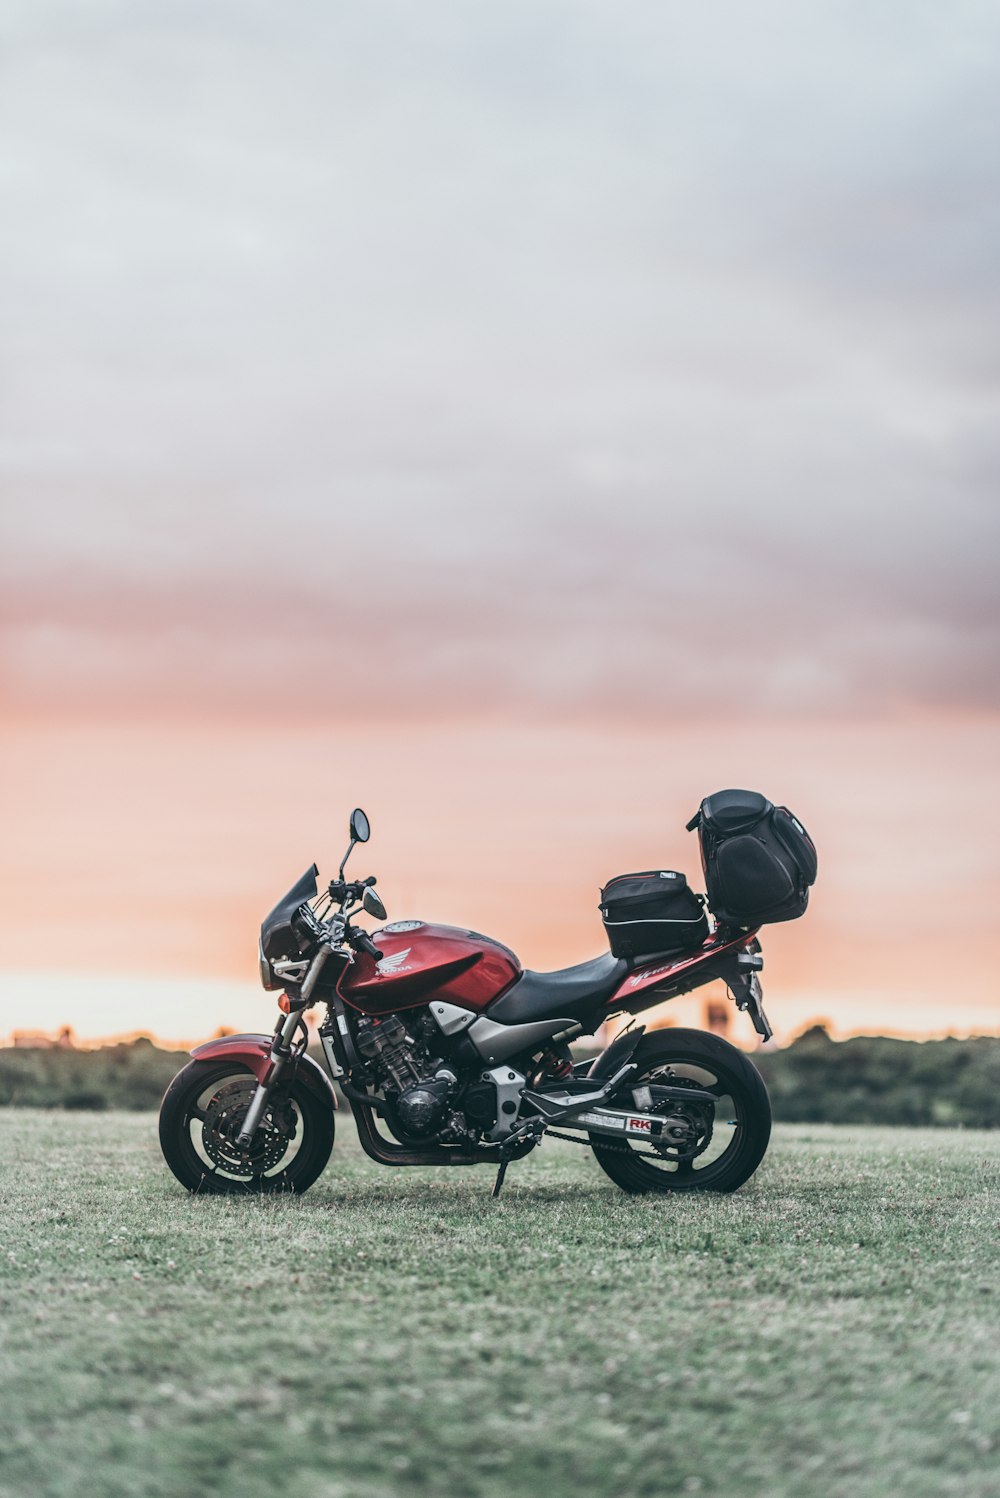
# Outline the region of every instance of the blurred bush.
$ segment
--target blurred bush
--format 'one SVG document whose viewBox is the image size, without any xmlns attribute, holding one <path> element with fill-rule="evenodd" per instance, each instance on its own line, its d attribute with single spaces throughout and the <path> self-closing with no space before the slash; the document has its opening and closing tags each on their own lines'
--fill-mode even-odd
<svg viewBox="0 0 1000 1498">
<path fill-rule="evenodd" d="M 114 1108 L 140 1110 L 158 1107 L 167 1084 L 188 1058 L 187 1052 L 164 1051 L 144 1036 L 133 1041 L 87 1050 L 64 1046 L 0 1048 L 0 1105 L 81 1109 Z"/>
<path fill-rule="evenodd" d="M 825 1122 L 1000 1128 L 1000 1038 L 984 1037 L 918 1042 L 868 1036 L 836 1043 L 822 1026 L 813 1026 L 785 1049 L 758 1052 L 753 1058 L 768 1084 L 776 1120 L 788 1122 Z M 169 1080 L 188 1060 L 187 1052 L 162 1050 L 145 1038 L 86 1051 L 63 1046 L 0 1048 L 0 1105 L 78 1109 L 119 1108 L 133 1110 L 157 1108 Z"/>
<path fill-rule="evenodd" d="M 812 1026 L 785 1049 L 757 1053 L 753 1058 L 767 1082 L 776 1119 L 787 1122 L 820 1122 L 981 1127 L 1000 1128 L 1000 1038 L 984 1037 L 917 1042 L 881 1037 L 858 1037 L 841 1042 L 833 1041 L 823 1026 Z"/>
</svg>

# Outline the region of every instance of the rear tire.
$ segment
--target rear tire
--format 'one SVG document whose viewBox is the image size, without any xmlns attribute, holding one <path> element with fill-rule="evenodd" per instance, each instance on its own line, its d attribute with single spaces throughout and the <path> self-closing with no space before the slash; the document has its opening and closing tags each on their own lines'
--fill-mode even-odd
<svg viewBox="0 0 1000 1498">
<path fill-rule="evenodd" d="M 768 1093 L 759 1072 L 745 1055 L 722 1038 L 700 1031 L 672 1029 L 643 1036 L 632 1058 L 639 1068 L 623 1089 L 631 1101 L 631 1089 L 644 1081 L 670 1080 L 665 1068 L 676 1069 L 676 1075 L 718 1091 L 724 1114 L 732 1110 L 734 1117 L 721 1117 L 718 1105 L 711 1137 L 725 1148 L 713 1156 L 708 1150 L 685 1165 L 653 1157 L 649 1146 L 608 1140 L 607 1136 L 589 1135 L 597 1163 L 616 1184 L 631 1194 L 701 1191 L 732 1192 L 744 1184 L 757 1169 L 767 1149 L 772 1124 Z"/>
<path fill-rule="evenodd" d="M 173 1175 L 190 1191 L 211 1194 L 267 1194 L 283 1192 L 303 1193 L 316 1181 L 328 1162 L 334 1143 L 334 1119 L 332 1102 L 328 1102 L 304 1085 L 300 1075 L 276 1088 L 252 1148 L 258 1157 L 244 1170 L 225 1161 L 228 1142 L 234 1131 L 257 1082 L 251 1071 L 237 1062 L 192 1060 L 173 1080 L 164 1095 L 159 1118 L 159 1138 L 164 1157 Z M 218 1099 L 224 1097 L 227 1089 L 236 1106 L 220 1115 Z M 295 1131 L 286 1137 L 281 1130 L 291 1122 Z"/>
</svg>

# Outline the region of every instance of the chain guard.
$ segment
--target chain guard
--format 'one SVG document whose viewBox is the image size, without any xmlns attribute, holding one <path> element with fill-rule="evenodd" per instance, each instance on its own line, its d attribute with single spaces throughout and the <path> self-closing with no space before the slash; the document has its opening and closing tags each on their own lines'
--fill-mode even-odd
<svg viewBox="0 0 1000 1498">
<path fill-rule="evenodd" d="M 260 1125 L 249 1148 L 245 1151 L 238 1148 L 236 1140 L 257 1086 L 255 1080 L 229 1082 L 214 1093 L 207 1106 L 202 1126 L 202 1141 L 206 1154 L 215 1166 L 231 1174 L 247 1177 L 260 1176 L 274 1168 L 284 1156 L 296 1132 L 295 1110 L 288 1099 L 270 1098 Z"/>
</svg>

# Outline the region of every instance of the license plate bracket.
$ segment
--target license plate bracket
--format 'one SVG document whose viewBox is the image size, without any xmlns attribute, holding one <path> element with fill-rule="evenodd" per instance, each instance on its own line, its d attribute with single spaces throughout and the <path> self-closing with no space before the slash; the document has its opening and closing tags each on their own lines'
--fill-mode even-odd
<svg viewBox="0 0 1000 1498">
<path fill-rule="evenodd" d="M 763 1008 L 762 986 L 757 972 L 753 971 L 748 973 L 740 972 L 737 978 L 728 982 L 738 1008 L 748 1013 L 755 1030 L 766 1042 L 772 1038 L 773 1032 Z"/>
</svg>

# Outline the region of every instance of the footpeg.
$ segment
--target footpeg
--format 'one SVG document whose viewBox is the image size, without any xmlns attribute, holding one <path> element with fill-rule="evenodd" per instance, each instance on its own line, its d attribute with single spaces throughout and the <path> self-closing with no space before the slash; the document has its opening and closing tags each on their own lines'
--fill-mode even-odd
<svg viewBox="0 0 1000 1498">
<path fill-rule="evenodd" d="M 584 1111 L 597 1105 L 613 1094 L 627 1077 L 637 1070 L 636 1063 L 629 1062 L 624 1065 L 603 1085 L 590 1091 L 573 1093 L 568 1091 L 538 1091 L 526 1089 L 523 1094 L 524 1101 L 534 1106 L 547 1124 L 561 1121 L 578 1112 Z"/>
<path fill-rule="evenodd" d="M 492 1193 L 494 1200 L 499 1196 L 514 1148 L 525 1136 L 533 1136 L 536 1144 L 550 1125 L 570 1118 L 597 1106 L 621 1086 L 622 1082 L 638 1068 L 630 1061 L 624 1065 L 602 1086 L 582 1092 L 523 1090 L 522 1099 L 537 1110 L 537 1115 L 515 1126 L 500 1147 L 500 1161 Z"/>
</svg>

